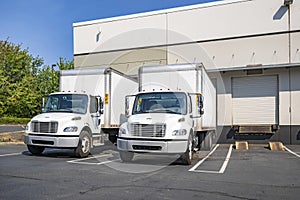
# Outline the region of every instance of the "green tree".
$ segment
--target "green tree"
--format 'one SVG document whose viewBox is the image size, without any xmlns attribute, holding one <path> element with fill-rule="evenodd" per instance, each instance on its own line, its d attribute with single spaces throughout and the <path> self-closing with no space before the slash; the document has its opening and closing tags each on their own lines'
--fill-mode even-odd
<svg viewBox="0 0 300 200">
<path fill-rule="evenodd" d="M 43 59 L 38 57 L 34 57 L 28 53 L 28 49 L 22 49 L 20 44 L 18 45 L 8 42 L 8 40 L 2 41 L 0 39 L 0 116 L 12 116 L 25 117 L 34 113 L 35 113 L 35 108 L 37 105 L 38 95 L 35 91 L 34 79 L 38 70 L 43 64 Z"/>
<path fill-rule="evenodd" d="M 74 63 L 73 59 L 72 61 L 69 61 L 64 58 L 60 57 L 59 60 L 60 61 L 55 64 L 59 67 L 60 70 L 65 70 L 74 69 Z"/>
<path fill-rule="evenodd" d="M 0 40 L 0 117 L 31 117 L 39 113 L 41 109 L 41 105 L 42 97 L 48 96 L 49 93 L 58 91 L 59 75 L 59 71 L 55 70 L 52 66 L 44 66 L 44 62 L 42 58 L 38 57 L 34 57 L 29 53 L 28 49 L 22 49 L 21 45 L 16 45 L 6 40 L 4 41 Z M 61 57 L 56 64 L 60 70 L 75 68 L 74 67 L 73 61 L 68 61 Z"/>
</svg>

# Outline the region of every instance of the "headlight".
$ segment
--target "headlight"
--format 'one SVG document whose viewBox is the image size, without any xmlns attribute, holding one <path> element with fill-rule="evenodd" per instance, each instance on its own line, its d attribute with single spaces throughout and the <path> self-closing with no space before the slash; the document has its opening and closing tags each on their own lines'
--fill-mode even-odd
<svg viewBox="0 0 300 200">
<path fill-rule="evenodd" d="M 173 136 L 177 136 L 186 135 L 187 133 L 186 129 L 181 129 L 177 130 L 174 130 L 172 133 Z"/>
<path fill-rule="evenodd" d="M 126 134 L 126 130 L 124 128 L 120 128 L 119 131 L 119 135 Z"/>
<path fill-rule="evenodd" d="M 62 131 L 67 132 L 77 132 L 78 128 L 78 127 L 73 126 L 71 127 L 67 127 Z"/>
<path fill-rule="evenodd" d="M 30 125 L 30 123 L 28 123 L 25 127 L 25 131 L 29 131 Z"/>
</svg>

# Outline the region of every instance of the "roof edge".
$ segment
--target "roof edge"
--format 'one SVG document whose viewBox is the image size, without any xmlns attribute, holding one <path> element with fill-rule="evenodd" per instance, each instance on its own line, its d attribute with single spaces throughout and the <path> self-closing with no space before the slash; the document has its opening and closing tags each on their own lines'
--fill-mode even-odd
<svg viewBox="0 0 300 200">
<path fill-rule="evenodd" d="M 166 14 L 176 12 L 190 10 L 201 8 L 205 8 L 217 6 L 226 5 L 236 3 L 240 3 L 244 2 L 253 1 L 254 0 L 217 0 L 217 1 L 192 5 L 177 7 L 159 10 L 150 11 L 146 12 L 124 15 L 99 19 L 73 23 L 73 27 L 77 27 L 91 25 L 100 23 L 104 23 L 116 21 L 123 20 L 131 19 L 141 17 L 145 17 L 162 14 Z"/>
</svg>

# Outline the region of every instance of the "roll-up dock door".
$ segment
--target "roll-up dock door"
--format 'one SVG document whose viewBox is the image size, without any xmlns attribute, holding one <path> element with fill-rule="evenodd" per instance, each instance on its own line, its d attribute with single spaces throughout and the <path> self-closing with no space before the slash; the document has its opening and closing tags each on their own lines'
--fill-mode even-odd
<svg viewBox="0 0 300 200">
<path fill-rule="evenodd" d="M 275 74 L 275 76 L 252 76 L 244 77 L 232 78 L 232 85 L 233 121 L 233 125 L 267 125 L 278 124 L 278 78 Z"/>
</svg>

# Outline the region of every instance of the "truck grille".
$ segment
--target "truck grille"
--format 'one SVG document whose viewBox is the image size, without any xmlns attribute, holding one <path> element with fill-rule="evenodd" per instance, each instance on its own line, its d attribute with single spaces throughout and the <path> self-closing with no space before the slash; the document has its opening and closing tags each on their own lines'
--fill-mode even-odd
<svg viewBox="0 0 300 200">
<path fill-rule="evenodd" d="M 132 123 L 129 128 L 130 134 L 133 136 L 150 137 L 163 137 L 165 136 L 166 126 L 165 124 L 140 124 Z"/>
<path fill-rule="evenodd" d="M 44 133 L 56 133 L 58 128 L 58 122 L 43 122 L 33 121 L 31 124 L 31 129 L 33 132 Z"/>
</svg>

